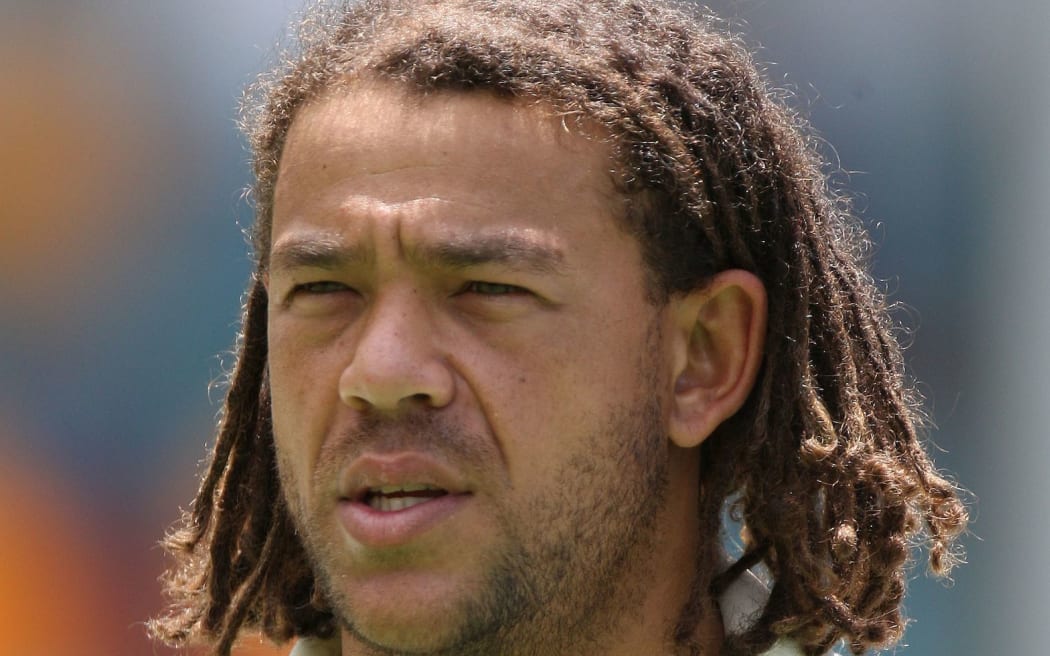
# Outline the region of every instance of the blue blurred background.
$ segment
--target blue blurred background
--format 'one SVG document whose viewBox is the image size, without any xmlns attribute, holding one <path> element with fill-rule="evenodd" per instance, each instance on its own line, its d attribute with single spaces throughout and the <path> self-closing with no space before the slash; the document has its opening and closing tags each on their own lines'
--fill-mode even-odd
<svg viewBox="0 0 1050 656">
<path fill-rule="evenodd" d="M 0 0 L 0 625 L 0 653 L 111 655 L 168 654 L 146 640 L 142 622 L 162 606 L 156 581 L 165 561 L 155 543 L 191 498 L 221 398 L 208 384 L 221 377 L 236 330 L 239 301 L 250 268 L 241 232 L 252 216 L 240 193 L 248 182 L 247 153 L 234 124 L 239 91 L 268 61 L 298 3 L 290 0 L 150 3 L 125 0 Z M 1050 421 L 1050 348 L 1047 344 L 1050 230 L 1047 191 L 1050 183 L 1050 4 L 1042 0 L 886 0 L 877 3 L 854 0 L 724 0 L 711 5 L 755 46 L 774 84 L 794 90 L 796 103 L 830 145 L 828 151 L 878 244 L 873 266 L 912 329 L 908 357 L 937 425 L 931 434 L 939 462 L 977 496 L 972 534 L 965 540 L 970 560 L 947 586 L 915 568 L 907 607 L 915 621 L 906 633 L 904 653 L 927 656 L 1042 653 L 1050 605 L 1050 569 L 1047 565 L 1050 446 L 1042 436 Z M 240 654 L 287 653 L 247 641 Z"/>
</svg>

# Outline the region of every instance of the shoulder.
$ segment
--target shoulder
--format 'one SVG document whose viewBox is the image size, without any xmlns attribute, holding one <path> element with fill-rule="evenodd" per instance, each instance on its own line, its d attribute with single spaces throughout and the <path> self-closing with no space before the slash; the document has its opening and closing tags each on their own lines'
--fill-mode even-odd
<svg viewBox="0 0 1050 656">
<path fill-rule="evenodd" d="M 781 640 L 774 645 L 771 649 L 763 653 L 761 656 L 805 656 L 805 652 L 793 641 L 785 640 Z M 839 656 L 836 652 L 827 652 L 826 656 Z"/>
<path fill-rule="evenodd" d="M 782 640 L 774 645 L 771 649 L 763 653 L 761 656 L 805 656 L 804 651 L 793 641 Z M 826 656 L 840 656 L 835 652 L 827 652 Z"/>
<path fill-rule="evenodd" d="M 804 653 L 798 645 L 792 641 L 779 641 L 769 650 L 765 652 L 762 656 L 804 656 Z"/>
<path fill-rule="evenodd" d="M 329 640 L 324 640 L 316 638 L 299 638 L 288 656 L 340 656 L 341 650 L 338 638 L 334 638 Z"/>
</svg>

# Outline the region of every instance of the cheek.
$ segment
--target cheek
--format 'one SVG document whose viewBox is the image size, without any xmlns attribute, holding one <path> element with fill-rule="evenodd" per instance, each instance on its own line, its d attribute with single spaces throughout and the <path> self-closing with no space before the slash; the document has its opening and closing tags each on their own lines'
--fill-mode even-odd
<svg viewBox="0 0 1050 656">
<path fill-rule="evenodd" d="M 301 484 L 309 480 L 322 444 L 329 431 L 332 419 L 340 403 L 338 395 L 338 372 L 330 357 L 319 351 L 302 347 L 276 330 L 270 333 L 269 356 L 269 372 L 274 438 L 282 468 L 289 469 Z"/>
<path fill-rule="evenodd" d="M 490 380 L 490 385 L 478 385 L 483 395 L 485 388 L 499 392 L 483 400 L 493 430 L 501 442 L 515 483 L 524 486 L 536 485 L 563 470 L 567 461 L 579 455 L 588 448 L 588 440 L 607 423 L 609 417 L 630 405 L 642 394 L 638 363 L 644 339 L 620 342 L 615 349 L 585 338 L 556 340 L 548 339 L 503 360 L 499 369 L 503 374 Z"/>
<path fill-rule="evenodd" d="M 590 330 L 581 330 L 553 344 L 544 358 L 529 358 L 541 368 L 528 374 L 527 379 L 533 378 L 565 405 L 575 406 L 583 412 L 596 410 L 637 393 L 638 376 L 646 345 L 644 334 L 634 331 L 617 331 L 610 327 L 600 327 Z"/>
</svg>

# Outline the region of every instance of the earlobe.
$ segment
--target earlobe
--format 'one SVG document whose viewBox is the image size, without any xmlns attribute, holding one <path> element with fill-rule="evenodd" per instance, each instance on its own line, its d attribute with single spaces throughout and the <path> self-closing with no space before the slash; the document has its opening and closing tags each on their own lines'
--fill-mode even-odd
<svg viewBox="0 0 1050 656">
<path fill-rule="evenodd" d="M 755 381 L 761 363 L 766 327 L 767 304 L 764 285 L 754 274 L 741 270 L 728 270 L 718 274 L 703 288 L 672 300 L 676 326 L 674 350 L 674 378 L 673 401 L 669 430 L 672 441 L 681 448 L 696 447 L 744 404 Z"/>
</svg>

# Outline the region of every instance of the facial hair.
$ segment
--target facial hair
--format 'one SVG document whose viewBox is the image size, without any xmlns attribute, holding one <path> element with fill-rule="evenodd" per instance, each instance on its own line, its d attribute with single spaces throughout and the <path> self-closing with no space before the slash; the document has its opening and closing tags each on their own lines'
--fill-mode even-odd
<svg viewBox="0 0 1050 656">
<path fill-rule="evenodd" d="M 661 399 L 652 394 L 656 381 L 645 381 L 651 376 L 640 376 L 637 396 L 628 405 L 610 409 L 609 416 L 575 440 L 581 447 L 559 467 L 554 485 L 534 492 L 522 502 L 504 505 L 496 511 L 501 539 L 479 564 L 485 568 L 479 593 L 457 605 L 450 604 L 448 621 L 455 629 L 446 643 L 426 651 L 409 651 L 369 640 L 367 628 L 357 623 L 352 601 L 340 583 L 340 546 L 327 538 L 325 513 L 307 508 L 295 492 L 299 488 L 292 468 L 279 459 L 282 489 L 321 590 L 341 627 L 367 649 L 361 656 L 561 656 L 565 654 L 599 653 L 617 624 L 629 617 L 643 594 L 656 534 L 656 518 L 668 495 L 668 453 Z M 466 471 L 489 471 L 502 465 L 492 439 L 466 432 L 442 419 L 440 414 L 421 412 L 394 418 L 367 415 L 357 430 L 323 446 L 313 480 L 315 490 L 331 479 L 334 471 L 365 450 L 396 450 L 407 448 L 441 456 Z"/>
</svg>

